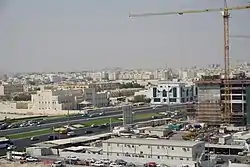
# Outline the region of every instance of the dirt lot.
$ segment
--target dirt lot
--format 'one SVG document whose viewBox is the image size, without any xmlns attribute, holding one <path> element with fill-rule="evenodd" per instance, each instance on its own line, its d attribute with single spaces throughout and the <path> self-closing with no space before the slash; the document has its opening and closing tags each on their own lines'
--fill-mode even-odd
<svg viewBox="0 0 250 167">
<path fill-rule="evenodd" d="M 0 167 L 48 167 L 52 166 L 48 164 L 49 165 L 47 165 L 43 163 L 30 163 L 20 164 L 20 163 L 19 161 L 13 162 L 8 161 L 4 159 L 0 159 Z"/>
</svg>

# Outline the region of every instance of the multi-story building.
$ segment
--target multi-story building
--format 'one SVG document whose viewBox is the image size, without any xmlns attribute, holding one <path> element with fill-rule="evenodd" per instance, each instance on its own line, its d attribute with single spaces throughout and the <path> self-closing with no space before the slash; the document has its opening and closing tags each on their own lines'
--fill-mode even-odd
<svg viewBox="0 0 250 167">
<path fill-rule="evenodd" d="M 18 93 L 27 92 L 27 88 L 25 86 L 21 84 L 5 84 L 3 85 L 4 87 L 4 94 L 7 95 L 11 95 L 13 93 Z"/>
<path fill-rule="evenodd" d="M 39 91 L 37 91 L 37 94 L 32 94 L 31 97 L 32 109 L 39 110 L 62 110 L 62 104 L 59 104 L 58 96 L 53 96 L 52 91 L 53 90 L 46 90 L 42 89 Z"/>
<path fill-rule="evenodd" d="M 206 122 L 212 124 L 218 125 L 222 123 L 223 114 L 224 106 L 226 102 L 225 99 L 225 83 L 223 78 L 219 76 L 204 77 L 200 80 L 196 82 L 198 89 L 198 94 L 197 115 L 197 119 L 201 122 Z M 250 96 L 245 92 L 250 85 L 250 78 L 235 76 L 230 79 L 229 83 L 230 93 L 230 99 L 229 103 L 231 109 L 230 112 L 231 120 L 230 118 L 230 123 L 237 125 L 246 125 L 246 115 L 249 115 L 250 111 L 247 111 L 247 96 Z"/>
<path fill-rule="evenodd" d="M 152 86 L 150 90 L 151 97 L 151 104 L 158 105 L 168 105 L 185 103 L 192 102 L 196 101 L 197 96 L 197 92 L 195 84 L 176 81 L 160 81 L 157 86 Z"/>
<path fill-rule="evenodd" d="M 80 108 L 79 105 L 83 102 L 90 104 L 91 106 L 95 106 L 99 107 L 108 106 L 109 102 L 107 92 L 96 92 L 94 88 L 86 88 L 82 89 L 76 89 L 70 90 L 72 89 L 64 90 L 58 90 L 54 91 L 50 90 L 42 89 L 39 91 L 37 91 L 37 94 L 33 94 L 31 98 L 32 105 L 32 109 L 41 110 L 75 110 Z"/>
<path fill-rule="evenodd" d="M 137 157 L 144 158 L 146 162 L 152 161 L 157 162 L 163 162 L 168 165 L 177 165 L 175 161 L 178 161 L 180 165 L 183 164 L 193 166 L 197 165 L 205 149 L 205 145 L 204 142 L 187 141 L 177 140 L 158 140 L 152 139 L 120 138 L 113 138 L 103 142 L 103 151 L 104 155 L 111 156 L 116 156 L 120 159 L 127 157 Z"/>
</svg>

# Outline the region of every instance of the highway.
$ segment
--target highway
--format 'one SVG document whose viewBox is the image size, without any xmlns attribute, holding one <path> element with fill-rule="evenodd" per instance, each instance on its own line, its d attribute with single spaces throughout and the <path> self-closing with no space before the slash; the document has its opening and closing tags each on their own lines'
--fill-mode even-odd
<svg viewBox="0 0 250 167">
<path fill-rule="evenodd" d="M 17 128 L 2 130 L 0 132 L 1 136 L 4 136 L 17 133 L 21 133 L 30 131 L 34 131 L 36 130 L 49 128 L 58 127 L 66 125 L 68 122 L 67 118 L 66 120 L 65 120 L 58 122 L 59 121 L 43 124 L 42 124 L 39 126 L 33 126 Z M 115 111 L 111 112 L 105 112 L 107 113 L 103 116 L 96 117 L 92 118 L 82 118 L 82 116 L 78 117 L 73 117 L 69 120 L 70 124 L 85 123 L 94 120 L 106 118 L 118 118 L 122 116 L 121 111 Z M 134 110 L 137 113 L 153 113 L 164 112 L 166 109 L 164 107 L 156 108 L 149 107 L 145 108 L 145 107 L 143 108 L 138 108 Z M 63 118 L 61 119 L 66 119 L 64 118 Z"/>
<path fill-rule="evenodd" d="M 49 134 L 38 136 L 39 140 L 33 141 L 30 140 L 30 138 L 26 138 L 13 140 L 13 144 L 19 149 L 22 149 L 31 146 L 33 144 L 43 142 L 48 140 L 48 136 L 53 135 L 57 136 L 58 138 L 59 139 L 70 138 L 66 135 L 55 133 L 51 133 L 53 134 Z M 101 128 L 97 127 L 93 128 L 90 127 L 77 129 L 75 130 L 74 131 L 77 136 L 82 136 L 86 135 L 84 131 L 91 130 L 93 133 L 87 135 L 92 135 L 103 132 L 108 132 L 110 127 L 108 126 L 105 128 Z M 145 119 L 141 119 L 135 121 L 137 122 L 141 122 L 146 121 L 151 119 L 152 118 L 149 118 Z M 122 125 L 122 122 L 115 122 L 117 123 L 113 123 L 112 126 L 118 126 Z"/>
</svg>

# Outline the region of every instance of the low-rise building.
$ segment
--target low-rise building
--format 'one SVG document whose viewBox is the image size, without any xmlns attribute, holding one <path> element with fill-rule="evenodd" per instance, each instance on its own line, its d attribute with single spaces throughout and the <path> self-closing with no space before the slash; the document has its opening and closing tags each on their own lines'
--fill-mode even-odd
<svg viewBox="0 0 250 167">
<path fill-rule="evenodd" d="M 154 162 L 163 161 L 167 164 L 171 164 L 171 161 L 177 162 L 175 161 L 178 160 L 180 164 L 184 164 L 194 166 L 200 159 L 205 149 L 205 143 L 203 142 L 188 141 L 174 140 L 167 140 L 151 139 L 121 138 L 112 138 L 103 142 L 103 151 L 105 155 L 110 156 L 116 156 L 122 159 L 122 157 L 138 157 L 145 158 L 146 163 L 147 159 L 156 160 Z"/>
</svg>

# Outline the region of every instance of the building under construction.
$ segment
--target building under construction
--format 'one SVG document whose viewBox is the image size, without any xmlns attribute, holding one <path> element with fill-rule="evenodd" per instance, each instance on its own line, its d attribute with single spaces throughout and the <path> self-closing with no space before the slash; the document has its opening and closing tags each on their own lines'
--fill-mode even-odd
<svg viewBox="0 0 250 167">
<path fill-rule="evenodd" d="M 215 76 L 207 76 L 196 82 L 198 89 L 198 95 L 197 112 L 196 117 L 199 122 L 205 122 L 211 125 L 219 125 L 223 123 L 223 114 L 225 102 L 225 84 L 224 80 L 219 75 Z M 243 125 L 250 124 L 250 103 L 249 105 L 250 99 L 250 78 L 247 78 L 244 74 L 240 73 L 242 74 L 232 76 L 229 81 L 230 95 L 231 100 L 229 102 L 231 111 L 230 116 L 230 124 L 239 125 Z"/>
</svg>

